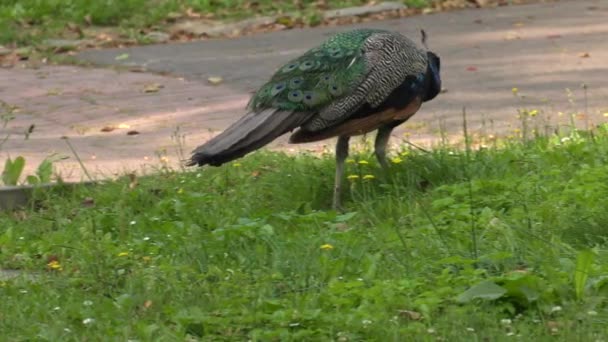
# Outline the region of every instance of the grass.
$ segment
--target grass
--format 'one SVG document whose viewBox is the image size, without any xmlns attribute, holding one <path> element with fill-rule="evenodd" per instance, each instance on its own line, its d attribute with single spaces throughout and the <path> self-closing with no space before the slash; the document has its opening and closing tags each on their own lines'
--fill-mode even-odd
<svg viewBox="0 0 608 342">
<path fill-rule="evenodd" d="M 203 340 L 208 341 L 236 340 L 435 341 L 503 341 L 519 336 L 523 340 L 599 341 L 606 336 L 608 254 L 606 248 L 608 213 L 608 126 L 602 125 L 594 131 L 490 142 L 480 149 L 458 149 L 445 145 L 426 153 L 404 147 L 393 156 L 391 173 L 385 180 L 368 149 L 354 154 L 348 165 L 350 189 L 346 196 L 346 213 L 329 211 L 334 166 L 333 157 L 259 152 L 225 167 L 186 172 L 168 170 L 134 181 L 128 177 L 96 187 L 39 193 L 31 209 L 0 216 L 0 267 L 21 270 L 25 275 L 0 282 L 0 331 L 12 341 L 138 340 L 143 341 Z"/>
<path fill-rule="evenodd" d="M 328 8 L 339 8 L 366 4 L 365 0 L 316 1 L 310 0 L 295 1 L 247 0 L 224 0 L 220 1 L 200 0 L 101 0 L 97 1 L 81 0 L 3 0 L 0 4 L 0 35 L 0 44 L 12 44 L 29 45 L 47 37 L 57 37 L 68 31 L 74 31 L 74 26 L 104 26 L 119 27 L 126 33 L 162 25 L 175 16 L 183 14 L 189 9 L 207 18 L 218 19 L 238 19 L 258 15 L 269 15 L 285 13 L 299 13 L 305 20 L 313 24 L 319 21 L 318 11 Z M 429 0 L 404 0 L 405 4 L 414 7 L 423 7 L 429 4 Z"/>
</svg>

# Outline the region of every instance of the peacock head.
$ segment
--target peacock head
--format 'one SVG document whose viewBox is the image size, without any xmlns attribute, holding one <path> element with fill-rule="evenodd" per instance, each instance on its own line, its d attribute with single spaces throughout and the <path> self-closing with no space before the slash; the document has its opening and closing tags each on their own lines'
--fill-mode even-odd
<svg viewBox="0 0 608 342">
<path fill-rule="evenodd" d="M 429 79 L 429 85 L 425 94 L 424 101 L 429 101 L 435 98 L 440 92 L 442 88 L 442 85 L 440 73 L 440 58 L 434 53 L 430 51 L 427 51 L 428 68 L 427 69 L 427 76 Z"/>
</svg>

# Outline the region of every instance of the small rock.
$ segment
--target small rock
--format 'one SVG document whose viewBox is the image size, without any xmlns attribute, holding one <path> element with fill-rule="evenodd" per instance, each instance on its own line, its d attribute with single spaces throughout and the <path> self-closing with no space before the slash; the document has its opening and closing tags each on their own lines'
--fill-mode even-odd
<svg viewBox="0 0 608 342">
<path fill-rule="evenodd" d="M 377 13 L 387 11 L 407 9 L 407 6 L 401 3 L 397 2 L 383 2 L 376 5 L 368 6 L 363 6 L 344 8 L 335 10 L 331 10 L 325 11 L 323 15 L 325 19 L 334 19 L 344 17 L 358 16 Z"/>
<path fill-rule="evenodd" d="M 155 93 L 157 92 L 164 87 L 163 85 L 159 83 L 154 82 L 145 85 L 143 91 L 146 93 Z"/>
<path fill-rule="evenodd" d="M 149 40 L 155 43 L 164 43 L 169 41 L 170 39 L 170 35 L 164 32 L 158 31 L 154 31 L 150 32 L 145 35 L 145 39 Z"/>
</svg>

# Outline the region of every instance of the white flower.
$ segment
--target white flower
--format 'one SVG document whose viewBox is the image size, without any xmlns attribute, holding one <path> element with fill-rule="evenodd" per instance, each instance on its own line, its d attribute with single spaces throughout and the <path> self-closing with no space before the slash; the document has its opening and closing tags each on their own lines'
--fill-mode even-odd
<svg viewBox="0 0 608 342">
<path fill-rule="evenodd" d="M 92 306 L 93 304 L 93 302 L 89 300 L 85 300 L 83 303 L 83 305 L 88 306 Z"/>
<path fill-rule="evenodd" d="M 504 325 L 511 325 L 512 323 L 511 319 L 501 319 L 500 323 Z"/>
<path fill-rule="evenodd" d="M 475 332 L 475 329 L 470 327 L 466 328 L 466 330 L 470 332 Z"/>
<path fill-rule="evenodd" d="M 430 329 L 427 329 L 427 333 L 432 334 L 433 334 L 437 331 L 436 330 L 432 328 L 428 328 Z"/>
<path fill-rule="evenodd" d="M 133 221 L 130 221 L 130 225 L 135 225 L 137 223 L 134 219 Z"/>
<path fill-rule="evenodd" d="M 363 326 L 364 325 L 368 325 L 372 324 L 372 321 L 370 320 L 366 319 L 362 321 Z"/>
<path fill-rule="evenodd" d="M 81 322 L 85 325 L 89 325 L 93 324 L 95 320 L 92 318 L 86 318 Z"/>
<path fill-rule="evenodd" d="M 596 316 L 598 313 L 595 311 L 593 310 L 591 310 L 586 313 L 591 316 Z"/>
<path fill-rule="evenodd" d="M 551 312 L 558 312 L 562 310 L 562 307 L 560 306 L 554 306 L 553 308 L 552 306 Z"/>
<path fill-rule="evenodd" d="M 151 240 L 150 239 L 150 237 L 147 236 L 142 239 L 145 241 Z"/>
</svg>

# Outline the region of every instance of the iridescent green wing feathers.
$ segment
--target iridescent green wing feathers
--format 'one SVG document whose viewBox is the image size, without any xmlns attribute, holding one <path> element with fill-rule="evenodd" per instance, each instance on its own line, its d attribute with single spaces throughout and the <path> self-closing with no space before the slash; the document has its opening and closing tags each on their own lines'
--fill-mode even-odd
<svg viewBox="0 0 608 342">
<path fill-rule="evenodd" d="M 318 47 L 311 49 L 301 56 L 289 62 L 283 66 L 273 75 L 271 79 L 258 90 L 251 99 L 250 106 L 254 111 L 272 107 L 286 110 L 301 111 L 318 111 L 342 96 L 351 92 L 364 79 L 367 68 L 362 49 L 364 43 L 372 34 L 387 31 L 380 30 L 366 29 L 346 32 L 337 34 Z"/>
</svg>

